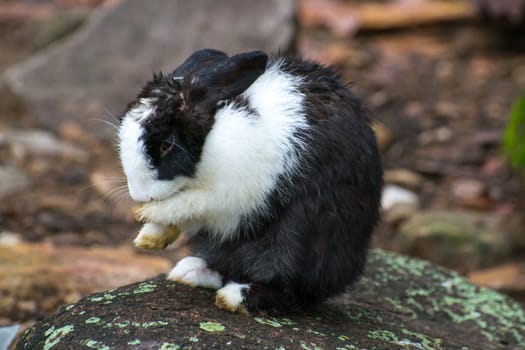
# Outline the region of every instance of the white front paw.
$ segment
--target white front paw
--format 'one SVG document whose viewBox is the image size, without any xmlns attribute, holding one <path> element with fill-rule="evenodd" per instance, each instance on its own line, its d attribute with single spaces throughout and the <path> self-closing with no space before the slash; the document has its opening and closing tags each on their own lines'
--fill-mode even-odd
<svg viewBox="0 0 525 350">
<path fill-rule="evenodd" d="M 168 227 L 154 223 L 145 223 L 136 238 L 133 241 L 136 247 L 146 249 L 154 250 L 163 249 L 177 238 L 180 233 L 177 227 L 173 226 L 168 226 Z"/>
<path fill-rule="evenodd" d="M 225 286 L 217 291 L 215 304 L 220 308 L 231 312 L 238 313 L 247 313 L 247 311 L 243 304 L 244 299 L 243 295 L 243 291 L 249 289 L 250 285 L 246 284 L 242 284 L 231 282 Z"/>
<path fill-rule="evenodd" d="M 177 207 L 172 205 L 173 199 L 168 199 L 163 201 L 152 201 L 142 204 L 134 209 L 134 214 L 137 221 L 142 222 L 150 222 L 161 223 L 167 225 L 174 223 L 175 221 L 171 220 L 173 215 L 178 212 Z"/>
<path fill-rule="evenodd" d="M 207 264 L 203 259 L 189 256 L 179 261 L 169 274 L 167 278 L 170 280 L 175 281 L 194 287 L 200 287 L 214 289 L 219 289 L 222 285 L 222 276 L 217 272 L 207 268 Z"/>
</svg>

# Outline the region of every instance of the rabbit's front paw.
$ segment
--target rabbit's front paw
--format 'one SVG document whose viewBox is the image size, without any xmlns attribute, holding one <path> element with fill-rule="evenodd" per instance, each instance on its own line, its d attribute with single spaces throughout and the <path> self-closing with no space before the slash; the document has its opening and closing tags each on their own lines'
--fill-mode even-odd
<svg viewBox="0 0 525 350">
<path fill-rule="evenodd" d="M 138 248 L 146 249 L 151 250 L 158 250 L 163 249 L 175 240 L 180 234 L 180 230 L 175 226 L 165 226 L 153 223 L 145 223 L 136 238 L 134 240 L 134 245 Z"/>
</svg>

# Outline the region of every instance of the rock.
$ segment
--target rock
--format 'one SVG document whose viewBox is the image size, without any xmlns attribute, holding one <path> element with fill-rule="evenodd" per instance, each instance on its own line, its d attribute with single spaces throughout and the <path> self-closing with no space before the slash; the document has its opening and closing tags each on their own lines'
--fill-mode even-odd
<svg viewBox="0 0 525 350">
<path fill-rule="evenodd" d="M 425 114 L 426 113 L 427 113 L 426 109 L 427 107 L 420 101 L 408 101 L 403 109 L 403 113 L 407 115 L 408 117 L 412 119 L 416 118 L 421 119 L 420 116 Z"/>
<path fill-rule="evenodd" d="M 500 221 L 495 217 L 485 214 L 461 210 L 451 211 L 438 210 L 417 213 L 400 226 L 398 235 L 395 242 L 396 250 L 411 255 L 423 258 L 443 266 L 450 267 L 465 272 L 489 266 L 499 262 L 510 253 L 510 244 L 505 235 L 501 233 L 498 227 Z"/>
<path fill-rule="evenodd" d="M 11 130 L 8 132 L 0 133 L 0 144 L 7 145 L 13 157 L 16 159 L 22 160 L 29 156 L 36 157 L 59 157 L 67 160 L 71 160 L 79 162 L 86 162 L 88 158 L 88 153 L 82 149 L 72 144 L 61 141 L 48 131 L 36 129 L 26 129 L 24 130 Z"/>
<path fill-rule="evenodd" d="M 368 102 L 367 104 L 374 110 L 376 110 L 385 105 L 389 100 L 389 96 L 386 92 L 382 91 L 378 91 L 371 94 L 368 98 Z"/>
<path fill-rule="evenodd" d="M 59 137 L 64 140 L 71 143 L 80 144 L 83 146 L 89 147 L 92 152 L 100 144 L 99 140 L 95 139 L 92 135 L 86 132 L 78 122 L 70 121 L 66 121 L 62 123 L 57 131 Z M 113 132 L 116 132 L 116 123 L 110 126 L 113 130 Z"/>
<path fill-rule="evenodd" d="M 516 251 L 525 251 L 525 230 L 523 229 L 525 226 L 525 217 L 524 212 L 525 202 L 524 204 L 525 198 L 522 197 L 522 203 L 518 202 L 516 207 L 512 206 L 506 207 L 501 208 L 500 210 L 507 211 L 502 217 L 501 224 L 502 231 L 508 232 L 509 238 L 512 244 Z"/>
<path fill-rule="evenodd" d="M 0 71 L 3 72 L 5 68 L 11 64 L 17 63 L 26 56 L 65 36 L 80 26 L 89 11 L 87 8 L 78 6 L 64 6 L 63 1 L 61 0 L 61 4 L 53 1 L 40 1 L 36 2 L 30 1 L 0 2 L 0 22 L 7 27 L 2 32 L 4 36 L 0 48 L 2 52 L 2 56 L 0 60 Z"/>
<path fill-rule="evenodd" d="M 486 186 L 481 180 L 469 178 L 470 179 L 457 179 L 452 184 L 452 193 L 458 206 L 466 208 L 485 210 L 489 209 L 493 205 L 493 201 L 488 195 Z"/>
<path fill-rule="evenodd" d="M 138 256 L 130 250 L 124 249 L 119 249 L 64 247 L 58 247 L 47 244 L 37 244 L 21 243 L 19 244 L 0 245 L 0 303 L 0 315 L 16 321 L 24 321 L 53 311 L 61 304 L 72 302 L 84 295 L 140 280 L 169 270 L 171 264 L 166 259 L 148 256 Z"/>
<path fill-rule="evenodd" d="M 20 327 L 19 325 L 10 325 L 12 326 L 0 327 L 0 349 L 9 349 L 9 347 L 11 343 L 14 339 Z"/>
<path fill-rule="evenodd" d="M 398 225 L 402 222 L 413 216 L 417 211 L 417 206 L 409 203 L 397 203 L 392 206 L 386 211 L 383 212 L 383 220 L 390 225 L 394 227 Z"/>
<path fill-rule="evenodd" d="M 402 204 L 410 206 L 414 208 L 418 208 L 418 199 L 417 195 L 413 192 L 396 185 L 386 185 L 383 190 L 381 202 L 382 209 L 386 212 L 395 206 L 395 205 Z"/>
<path fill-rule="evenodd" d="M 89 296 L 62 308 L 27 331 L 18 343 L 16 349 L 39 349 L 53 346 L 53 350 L 89 348 L 108 349 L 134 348 L 141 349 L 246 349 L 250 348 L 267 349 L 438 349 L 516 349 L 525 347 L 525 309 L 513 300 L 496 292 L 473 285 L 455 273 L 434 267 L 429 263 L 377 250 L 371 252 L 368 266 L 364 276 L 350 292 L 316 308 L 291 314 L 249 316 L 224 312 L 214 305 L 214 292 L 206 289 L 192 288 L 165 280 L 164 276 Z"/>
<path fill-rule="evenodd" d="M 29 177 L 22 171 L 16 167 L 12 166 L 0 166 L 0 198 L 22 191 L 28 188 L 30 184 Z"/>
<path fill-rule="evenodd" d="M 17 233 L 8 231 L 1 231 L 0 234 L 0 246 L 8 247 L 9 246 L 14 246 L 21 243 L 22 241 L 21 235 Z"/>
<path fill-rule="evenodd" d="M 386 183 L 393 184 L 413 190 L 419 190 L 423 182 L 423 177 L 417 173 L 407 169 L 403 169 L 389 169 L 385 170 L 384 175 L 384 180 Z"/>
<path fill-rule="evenodd" d="M 519 263 L 509 263 L 483 270 L 474 271 L 468 275 L 469 280 L 477 285 L 494 289 L 511 294 L 519 294 L 523 297 L 525 297 L 525 262 Z"/>
<path fill-rule="evenodd" d="M 440 127 L 435 129 L 423 131 L 418 136 L 418 141 L 420 145 L 427 145 L 435 142 L 442 143 L 449 141 L 452 137 L 452 131 L 447 127 Z"/>
<path fill-rule="evenodd" d="M 503 155 L 498 154 L 497 156 L 488 156 L 482 166 L 481 170 L 481 174 L 486 177 L 494 177 L 506 170 L 507 170 L 507 164 L 506 160 Z"/>
<path fill-rule="evenodd" d="M 475 179 L 456 179 L 452 184 L 452 193 L 456 199 L 460 200 L 476 198 L 484 194 L 486 189 L 484 184 L 482 181 Z"/>
<path fill-rule="evenodd" d="M 107 118 L 105 110 L 115 114 L 122 113 L 128 102 L 133 99 L 147 80 L 151 79 L 153 72 L 174 70 L 193 50 L 205 47 L 213 47 L 231 54 L 246 50 L 259 49 L 271 52 L 286 51 L 290 48 L 294 34 L 294 0 L 249 1 L 239 0 L 230 1 L 227 6 L 220 2 L 209 0 L 158 0 L 154 1 L 122 0 L 100 8 L 89 19 L 84 27 L 61 43 L 22 63 L 13 67 L 6 72 L 6 83 L 10 89 L 25 99 L 29 107 L 42 124 L 55 129 L 64 121 L 75 121 L 82 124 L 86 131 L 101 137 L 112 138 L 114 133 L 108 128 L 102 127 L 93 120 Z"/>
<path fill-rule="evenodd" d="M 435 106 L 433 111 L 436 117 L 446 119 L 456 119 L 461 117 L 461 111 L 460 106 L 456 104 L 451 101 L 445 100 L 441 100 L 436 102 Z M 451 74 L 453 73 L 448 73 Z"/>
</svg>

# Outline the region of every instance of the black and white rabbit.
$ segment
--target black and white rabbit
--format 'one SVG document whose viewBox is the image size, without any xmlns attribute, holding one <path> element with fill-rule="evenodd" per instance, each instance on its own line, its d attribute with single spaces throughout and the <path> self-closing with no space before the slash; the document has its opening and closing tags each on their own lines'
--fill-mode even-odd
<svg viewBox="0 0 525 350">
<path fill-rule="evenodd" d="M 359 277 L 364 268 L 371 233 L 379 218 L 379 206 L 382 187 L 382 169 L 373 131 L 360 103 L 339 80 L 334 70 L 309 61 L 280 57 L 271 59 L 262 51 L 243 53 L 230 57 L 218 50 L 204 49 L 194 53 L 172 73 L 155 75 L 129 107 L 119 125 L 119 150 L 131 197 L 142 204 L 137 214 L 146 223 L 135 240 L 135 245 L 150 248 L 164 248 L 176 236 L 165 233 L 168 226 L 176 226 L 188 234 L 194 255 L 180 260 L 168 275 L 169 279 L 191 285 L 217 289 L 216 305 L 230 311 L 287 310 L 308 306 L 341 292 Z"/>
</svg>

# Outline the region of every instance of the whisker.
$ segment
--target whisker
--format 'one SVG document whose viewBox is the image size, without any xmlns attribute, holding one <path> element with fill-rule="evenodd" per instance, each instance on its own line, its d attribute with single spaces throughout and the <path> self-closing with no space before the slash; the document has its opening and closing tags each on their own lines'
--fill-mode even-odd
<svg viewBox="0 0 525 350">
<path fill-rule="evenodd" d="M 109 192 L 109 193 L 105 194 L 105 200 L 106 200 L 112 204 L 119 203 L 129 199 L 129 197 L 128 192 L 126 188 L 116 188 Z"/>
<path fill-rule="evenodd" d="M 127 191 L 125 189 L 121 189 L 115 190 L 115 189 L 111 191 L 111 193 L 104 194 L 104 202 L 113 207 L 114 207 L 115 203 L 120 203 L 124 201 L 126 199 L 127 195 Z"/>
<path fill-rule="evenodd" d="M 105 107 L 103 109 L 105 113 L 112 117 L 114 120 L 118 122 L 119 120 L 119 118 L 117 117 L 110 111 Z"/>
<path fill-rule="evenodd" d="M 96 187 L 96 184 L 90 184 L 83 186 L 77 189 L 77 193 L 79 194 L 83 192 Z"/>
<path fill-rule="evenodd" d="M 115 203 L 119 203 L 130 200 L 129 199 L 129 198 L 127 190 L 122 190 L 124 191 L 114 192 L 110 198 L 107 198 L 107 200 L 111 200 L 113 204 Z"/>
<path fill-rule="evenodd" d="M 97 181 L 94 183 L 89 184 L 82 187 L 77 190 L 82 191 L 101 185 L 111 183 L 123 183 L 127 180 L 124 178 L 108 178 L 103 180 Z"/>
<path fill-rule="evenodd" d="M 119 126 L 118 125 L 104 119 L 98 118 L 91 118 L 88 120 L 100 122 L 105 124 L 109 126 L 114 130 L 117 131 L 119 130 Z"/>
<path fill-rule="evenodd" d="M 184 152 L 189 156 L 191 160 L 195 160 L 194 156 L 187 150 L 182 146 L 176 143 L 173 143 L 174 146 L 180 149 Z"/>
<path fill-rule="evenodd" d="M 112 182 L 123 182 L 127 181 L 127 178 L 125 177 L 112 177 L 104 176 L 104 180 L 98 181 L 97 182 L 97 183 Z"/>
<path fill-rule="evenodd" d="M 111 198 L 116 195 L 118 195 L 123 194 L 121 193 L 127 194 L 127 187 L 126 185 L 122 185 L 114 188 L 109 191 L 110 192 L 105 193 L 105 196 Z"/>
</svg>

